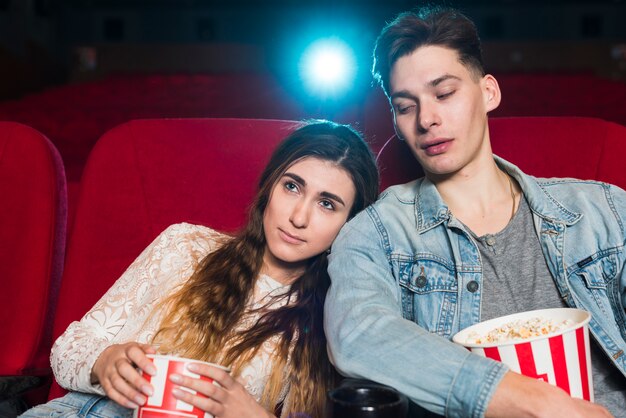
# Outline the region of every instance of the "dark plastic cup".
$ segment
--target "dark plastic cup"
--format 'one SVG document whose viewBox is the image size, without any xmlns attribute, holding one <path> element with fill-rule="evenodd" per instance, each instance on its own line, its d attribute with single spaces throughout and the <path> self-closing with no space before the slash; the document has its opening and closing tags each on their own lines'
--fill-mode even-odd
<svg viewBox="0 0 626 418">
<path fill-rule="evenodd" d="M 406 418 L 408 410 L 408 398 L 392 388 L 384 386 L 371 386 L 342 386 L 329 391 L 327 397 L 327 401 L 326 418 Z"/>
</svg>

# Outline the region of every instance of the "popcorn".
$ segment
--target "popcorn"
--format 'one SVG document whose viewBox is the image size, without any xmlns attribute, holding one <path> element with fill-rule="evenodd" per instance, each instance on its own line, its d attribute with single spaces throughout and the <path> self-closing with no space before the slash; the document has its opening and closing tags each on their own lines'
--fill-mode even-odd
<svg viewBox="0 0 626 418">
<path fill-rule="evenodd" d="M 499 343 L 529 339 L 535 337 L 552 334 L 565 329 L 574 325 L 574 321 L 569 319 L 561 320 L 548 319 L 539 317 L 534 317 L 524 320 L 519 319 L 501 325 L 485 334 L 481 335 L 475 332 L 471 332 L 468 336 L 468 343 L 475 344 L 484 344 Z"/>
<path fill-rule="evenodd" d="M 593 401 L 593 385 L 588 326 L 591 316 L 589 312 L 573 308 L 553 308 L 516 313 L 484 321 L 470 326 L 453 335 L 452 340 L 476 355 L 505 363 L 511 371 L 558 386 L 573 397 Z"/>
</svg>

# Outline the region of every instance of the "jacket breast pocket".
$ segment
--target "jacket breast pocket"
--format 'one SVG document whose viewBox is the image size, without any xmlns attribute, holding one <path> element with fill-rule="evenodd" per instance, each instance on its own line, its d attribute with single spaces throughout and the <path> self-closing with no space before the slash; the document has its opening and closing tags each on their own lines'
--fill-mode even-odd
<svg viewBox="0 0 626 418">
<path fill-rule="evenodd" d="M 581 292 L 577 292 L 580 299 L 585 299 L 602 312 L 605 316 L 613 315 L 620 321 L 624 321 L 624 310 L 618 307 L 622 307 L 621 298 L 617 281 L 618 264 L 617 255 L 612 253 L 596 256 L 591 256 L 577 263 L 579 267 L 575 272 L 575 277 L 578 277 L 584 287 Z"/>
<path fill-rule="evenodd" d="M 400 261 L 400 283 L 402 294 L 402 308 L 404 318 L 413 321 L 427 330 L 449 338 L 456 308 L 458 286 L 453 265 L 435 257 L 420 257 L 415 259 Z"/>
<path fill-rule="evenodd" d="M 616 276 L 617 268 L 617 262 L 615 254 L 610 254 L 595 258 L 591 256 L 577 263 L 580 267 L 577 273 L 583 280 L 588 289 L 606 289 L 608 286 Z"/>
</svg>

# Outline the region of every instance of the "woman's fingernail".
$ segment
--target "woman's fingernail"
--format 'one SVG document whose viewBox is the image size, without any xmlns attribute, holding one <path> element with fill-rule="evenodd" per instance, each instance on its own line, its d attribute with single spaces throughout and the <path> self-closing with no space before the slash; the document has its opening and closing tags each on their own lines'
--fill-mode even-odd
<svg viewBox="0 0 626 418">
<path fill-rule="evenodd" d="M 153 394 L 153 390 L 150 386 L 146 385 L 143 385 L 141 388 L 142 392 L 148 396 L 152 396 Z"/>
<path fill-rule="evenodd" d="M 157 372 L 156 367 L 152 364 L 148 364 L 145 369 L 146 372 L 152 376 L 155 376 Z"/>
<path fill-rule="evenodd" d="M 171 375 L 170 376 L 170 380 L 175 383 L 180 384 L 182 383 L 182 376 L 181 376 L 177 374 L 173 374 Z"/>
<path fill-rule="evenodd" d="M 187 368 L 188 370 L 193 371 L 195 372 L 199 370 L 199 366 L 193 363 L 189 364 L 188 363 Z"/>
<path fill-rule="evenodd" d="M 145 399 L 144 397 L 140 395 L 136 395 L 134 398 L 135 403 L 137 403 L 139 405 L 143 405 L 145 403 Z"/>
<path fill-rule="evenodd" d="M 126 407 L 132 409 L 137 409 L 138 407 L 138 405 L 130 401 L 127 401 L 126 403 Z"/>
<path fill-rule="evenodd" d="M 182 397 L 183 393 L 184 395 L 183 391 L 177 388 L 173 388 L 172 390 L 172 394 L 176 397 Z"/>
</svg>

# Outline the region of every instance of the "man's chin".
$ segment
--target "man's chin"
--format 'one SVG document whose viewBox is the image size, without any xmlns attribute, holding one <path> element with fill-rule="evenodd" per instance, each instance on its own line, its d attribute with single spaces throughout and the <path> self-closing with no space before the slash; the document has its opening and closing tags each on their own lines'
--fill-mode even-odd
<svg viewBox="0 0 626 418">
<path fill-rule="evenodd" d="M 446 179 L 451 177 L 459 171 L 459 168 L 450 164 L 440 164 L 436 165 L 430 164 L 428 165 L 421 163 L 425 176 L 431 179 Z"/>
</svg>

